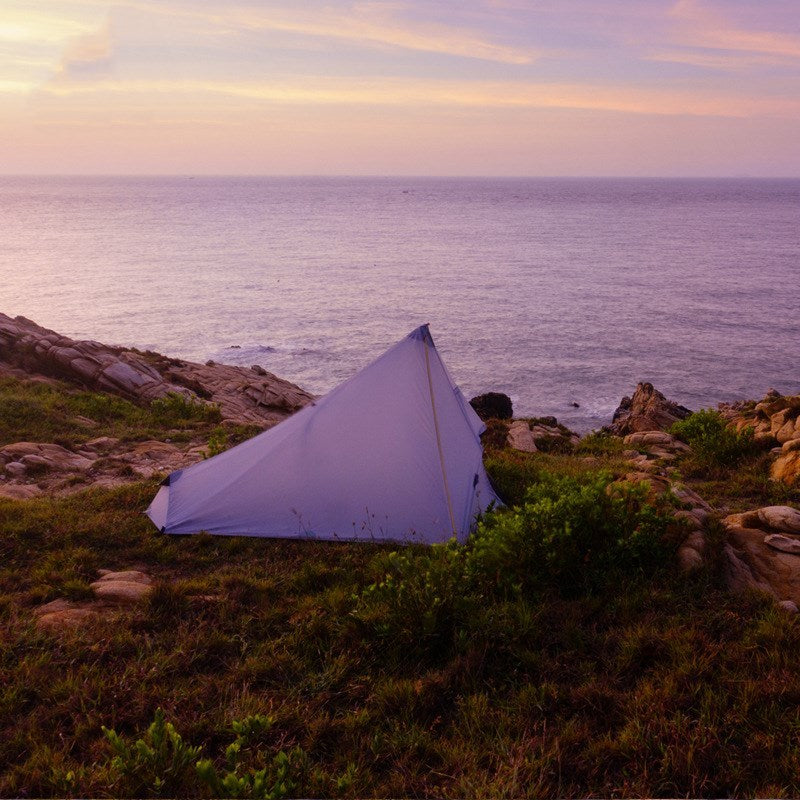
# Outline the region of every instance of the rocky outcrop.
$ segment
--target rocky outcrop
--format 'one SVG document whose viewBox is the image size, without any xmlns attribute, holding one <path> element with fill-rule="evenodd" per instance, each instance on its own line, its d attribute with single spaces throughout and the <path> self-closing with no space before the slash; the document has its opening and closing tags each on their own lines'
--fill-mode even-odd
<svg viewBox="0 0 800 800">
<path fill-rule="evenodd" d="M 482 420 L 486 421 L 490 419 L 511 419 L 513 415 L 513 408 L 511 399 L 506 394 L 495 392 L 489 392 L 484 394 L 474 397 L 469 401 L 471 406 Z"/>
<path fill-rule="evenodd" d="M 126 444 L 113 437 L 100 437 L 82 445 L 75 451 L 50 443 L 19 442 L 0 447 L 0 497 L 21 500 L 28 499 L 48 491 L 67 493 L 85 488 L 89 483 L 107 487 L 171 472 L 189 465 L 204 458 L 207 445 L 186 446 L 182 449 L 172 443 L 152 440 Z"/>
<path fill-rule="evenodd" d="M 204 365 L 91 341 L 78 341 L 44 328 L 23 317 L 12 318 L 0 313 L 0 371 L 29 377 L 56 378 L 90 389 L 116 394 L 136 402 L 147 403 L 171 394 L 179 394 L 196 403 L 216 403 L 224 420 L 245 424 L 273 425 L 314 399 L 302 389 L 260 368 L 249 368 L 209 363 Z"/>
<path fill-rule="evenodd" d="M 615 412 L 609 430 L 616 435 L 624 436 L 633 433 L 645 431 L 664 431 L 670 428 L 673 423 L 690 415 L 690 410 L 669 400 L 649 383 L 639 383 L 632 397 L 624 397 Z"/>
<path fill-rule="evenodd" d="M 756 441 L 772 441 L 780 446 L 771 469 L 771 479 L 790 485 L 800 485 L 800 395 L 785 396 L 771 389 L 764 399 L 757 404 L 749 403 L 721 404 L 719 408 L 720 412 L 736 430 L 740 431 L 752 427 Z"/>
<path fill-rule="evenodd" d="M 623 438 L 623 442 L 630 447 L 644 449 L 654 457 L 669 460 L 676 458 L 677 456 L 690 450 L 689 446 L 670 434 L 663 431 L 652 430 L 629 434 Z"/>
<path fill-rule="evenodd" d="M 530 420 L 521 419 L 512 421 L 508 429 L 506 444 L 510 447 L 525 452 L 535 452 L 539 451 L 550 452 L 557 451 L 561 452 L 568 451 L 581 439 L 578 435 L 559 423 L 555 417 L 547 417 Z"/>
<path fill-rule="evenodd" d="M 781 602 L 788 601 L 794 604 L 800 604 L 800 510 L 785 506 L 774 506 L 728 516 L 723 521 L 728 533 L 728 540 L 724 547 L 724 572 L 729 587 L 735 592 L 754 588 L 766 592 Z"/>
</svg>

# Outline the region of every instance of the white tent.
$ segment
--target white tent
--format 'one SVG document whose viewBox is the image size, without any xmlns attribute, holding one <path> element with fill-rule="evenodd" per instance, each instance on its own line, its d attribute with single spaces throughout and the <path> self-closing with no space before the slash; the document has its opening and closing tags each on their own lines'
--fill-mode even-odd
<svg viewBox="0 0 800 800">
<path fill-rule="evenodd" d="M 468 536 L 477 514 L 498 501 L 483 467 L 480 434 L 486 428 L 452 381 L 435 347 L 427 325 L 417 329 L 352 378 L 275 427 L 219 455 L 171 474 L 147 511 L 154 524 L 166 534 L 185 534 L 206 531 L 213 534 L 295 538 L 436 543 L 455 536 L 462 541 Z"/>
</svg>

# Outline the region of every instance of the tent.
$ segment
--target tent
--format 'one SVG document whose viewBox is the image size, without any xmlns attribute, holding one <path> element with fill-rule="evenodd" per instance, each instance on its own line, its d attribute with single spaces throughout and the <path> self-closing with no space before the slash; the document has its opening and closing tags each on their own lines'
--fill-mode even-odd
<svg viewBox="0 0 800 800">
<path fill-rule="evenodd" d="M 483 467 L 480 435 L 486 428 L 451 379 L 433 343 L 427 324 L 418 328 L 353 377 L 271 429 L 217 456 L 170 474 L 146 512 L 157 527 L 167 534 L 186 534 L 204 531 L 212 534 L 291 538 L 435 543 L 468 536 L 477 514 L 498 501 Z"/>
</svg>

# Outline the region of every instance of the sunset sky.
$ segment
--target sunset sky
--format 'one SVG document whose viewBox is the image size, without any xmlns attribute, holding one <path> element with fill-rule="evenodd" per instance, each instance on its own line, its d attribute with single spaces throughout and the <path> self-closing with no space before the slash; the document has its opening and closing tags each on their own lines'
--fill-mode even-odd
<svg viewBox="0 0 800 800">
<path fill-rule="evenodd" d="M 800 7 L 797 0 L 429 0 L 271 2 L 267 0 L 43 0 L 39 3 L 4 0 L 0 14 L 0 173 L 142 174 L 695 175 L 800 176 Z"/>
</svg>

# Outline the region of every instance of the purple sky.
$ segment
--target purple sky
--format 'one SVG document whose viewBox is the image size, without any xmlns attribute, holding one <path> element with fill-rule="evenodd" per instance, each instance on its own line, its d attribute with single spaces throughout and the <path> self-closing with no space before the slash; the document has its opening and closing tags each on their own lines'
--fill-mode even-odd
<svg viewBox="0 0 800 800">
<path fill-rule="evenodd" d="M 487 0 L 336 3 L 227 0 L 49 0 L 45 3 L 5 0 L 0 18 L 0 173 L 420 174 L 509 175 L 733 175 L 800 176 L 800 10 L 796 0 L 616 0 Z"/>
</svg>

